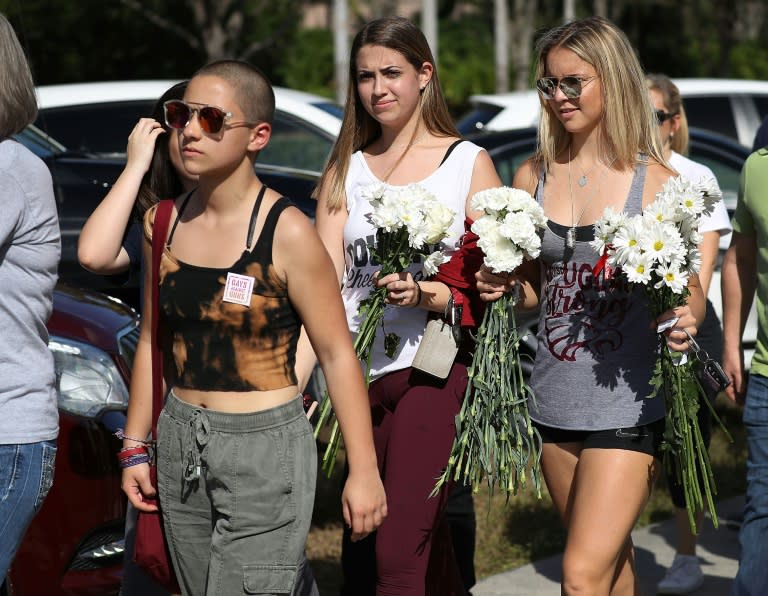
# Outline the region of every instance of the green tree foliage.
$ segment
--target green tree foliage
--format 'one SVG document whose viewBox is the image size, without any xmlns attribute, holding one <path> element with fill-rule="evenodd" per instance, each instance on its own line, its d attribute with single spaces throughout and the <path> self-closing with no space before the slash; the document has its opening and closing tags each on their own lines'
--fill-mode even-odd
<svg viewBox="0 0 768 596">
<path fill-rule="evenodd" d="M 738 43 L 731 51 L 732 75 L 737 78 L 768 80 L 768 52 L 765 46 L 760 45 L 754 41 Z"/>
<path fill-rule="evenodd" d="M 468 18 L 443 20 L 440 24 L 440 36 L 438 64 L 439 77 L 447 100 L 452 111 L 457 114 L 463 111 L 467 97 L 473 93 L 492 92 L 494 85 L 494 50 L 493 33 L 487 20 L 476 17 L 466 17 Z"/>
<path fill-rule="evenodd" d="M 0 0 L 0 10 L 9 17 L 28 53 L 39 84 L 82 81 L 146 78 L 181 78 L 190 74 L 218 51 L 227 56 L 248 59 L 265 70 L 275 83 L 333 96 L 333 45 L 330 31 L 301 30 L 302 16 L 307 0 L 61 0 Z M 664 72 L 673 76 L 698 76 L 768 78 L 768 23 L 756 34 L 757 21 L 767 18 L 756 7 L 755 0 L 737 0 L 728 3 L 717 0 L 618 0 L 608 3 L 611 17 L 627 32 L 647 70 Z M 493 26 L 493 0 L 439 0 L 439 71 L 451 107 L 456 111 L 471 93 L 494 92 Z M 538 0 L 536 28 L 539 32 L 562 22 L 562 0 Z M 392 5 L 395 0 L 356 0 L 349 5 L 351 16 L 364 6 Z M 578 0 L 577 16 L 590 15 L 595 3 L 590 0 Z"/>
<path fill-rule="evenodd" d="M 50 0 L 0 0 L 0 10 L 8 16 L 27 51 L 39 84 L 80 81 L 149 78 L 179 78 L 188 76 L 212 57 L 211 50 L 218 45 L 223 48 L 223 57 L 244 58 L 260 66 L 272 77 L 272 66 L 279 63 L 286 48 L 292 44 L 301 19 L 301 2 L 297 0 L 216 0 L 158 0 L 124 1 L 82 0 L 57 3 L 53 14 Z M 217 44 L 214 38 L 220 34 L 226 37 L 223 43 Z"/>
<path fill-rule="evenodd" d="M 293 43 L 286 46 L 275 68 L 275 75 L 283 85 L 292 88 L 299 89 L 326 96 L 333 97 L 334 87 L 334 63 L 333 40 L 331 31 L 322 29 L 307 29 L 296 32 Z"/>
</svg>

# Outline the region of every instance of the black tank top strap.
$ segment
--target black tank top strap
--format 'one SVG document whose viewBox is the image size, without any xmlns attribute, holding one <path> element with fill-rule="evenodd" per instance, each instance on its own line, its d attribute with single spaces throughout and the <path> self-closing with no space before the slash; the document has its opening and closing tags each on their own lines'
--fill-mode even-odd
<svg viewBox="0 0 768 596">
<path fill-rule="evenodd" d="M 263 263 L 271 262 L 271 258 L 274 234 L 278 219 L 283 211 L 287 208 L 294 205 L 292 201 L 285 197 L 280 197 L 274 204 L 267 215 L 260 234 L 253 251 L 259 261 Z M 270 255 L 268 259 L 266 255 Z"/>
<path fill-rule="evenodd" d="M 439 165 L 442 166 L 456 147 L 464 141 L 463 139 L 458 139 L 458 140 L 451 144 L 447 150 L 444 156 Z"/>
<path fill-rule="evenodd" d="M 257 217 L 267 186 L 263 184 L 262 185 L 253 208 L 249 224 L 246 245 L 246 250 L 250 251 Z"/>
<path fill-rule="evenodd" d="M 174 233 L 181 217 L 190 199 L 196 190 L 196 189 L 191 190 L 184 199 L 178 211 L 167 240 L 166 246 L 170 248 Z"/>
</svg>

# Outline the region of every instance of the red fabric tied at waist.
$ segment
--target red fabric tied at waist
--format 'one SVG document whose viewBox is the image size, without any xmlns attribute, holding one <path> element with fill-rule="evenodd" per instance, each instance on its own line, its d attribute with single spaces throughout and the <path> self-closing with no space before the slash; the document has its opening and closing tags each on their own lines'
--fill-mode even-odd
<svg viewBox="0 0 768 596">
<path fill-rule="evenodd" d="M 482 320 L 485 309 L 485 303 L 480 300 L 476 285 L 475 273 L 480 269 L 484 260 L 484 254 L 477 244 L 478 236 L 471 231 L 472 220 L 466 218 L 464 223 L 465 233 L 461 238 L 459 248 L 449 261 L 439 266 L 437 274 L 430 280 L 442 282 L 452 289 L 454 297 L 457 291 L 464 299 L 464 306 L 460 323 L 462 327 L 477 327 Z"/>
</svg>

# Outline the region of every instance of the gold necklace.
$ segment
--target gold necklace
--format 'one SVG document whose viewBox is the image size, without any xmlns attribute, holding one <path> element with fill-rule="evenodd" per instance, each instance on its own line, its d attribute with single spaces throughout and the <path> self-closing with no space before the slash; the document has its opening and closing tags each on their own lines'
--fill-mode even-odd
<svg viewBox="0 0 768 596">
<path fill-rule="evenodd" d="M 576 229 L 582 218 L 587 206 L 590 201 L 585 200 L 580 212 L 578 219 L 574 219 L 574 201 L 572 185 L 571 158 L 571 147 L 569 143 L 568 150 L 568 171 L 569 191 L 571 207 L 571 224 L 566 233 L 566 244 L 569 249 L 573 249 L 575 245 L 576 235 Z M 611 167 L 615 160 L 615 156 L 606 167 L 602 170 L 598 180 L 598 185 L 594 196 L 599 195 L 603 174 Z M 581 178 L 577 182 L 581 188 L 587 183 L 581 184 L 582 177 L 586 180 L 586 175 L 583 174 Z M 601 163 L 598 158 L 597 164 Z M 594 170 L 595 166 L 589 170 Z"/>
</svg>

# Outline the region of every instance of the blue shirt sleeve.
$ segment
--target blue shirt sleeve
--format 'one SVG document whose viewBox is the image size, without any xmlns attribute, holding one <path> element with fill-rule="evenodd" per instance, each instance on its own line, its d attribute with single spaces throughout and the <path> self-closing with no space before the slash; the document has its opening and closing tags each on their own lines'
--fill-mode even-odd
<svg viewBox="0 0 768 596">
<path fill-rule="evenodd" d="M 137 270 L 141 267 L 142 251 L 141 224 L 137 222 L 133 222 L 128 227 L 122 242 L 122 247 L 125 249 L 130 261 L 130 270 Z"/>
</svg>

